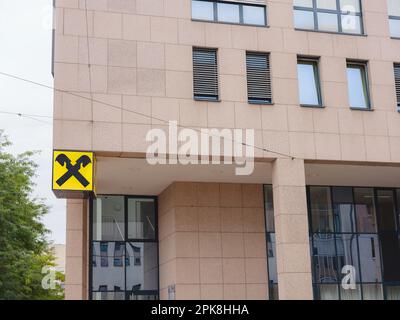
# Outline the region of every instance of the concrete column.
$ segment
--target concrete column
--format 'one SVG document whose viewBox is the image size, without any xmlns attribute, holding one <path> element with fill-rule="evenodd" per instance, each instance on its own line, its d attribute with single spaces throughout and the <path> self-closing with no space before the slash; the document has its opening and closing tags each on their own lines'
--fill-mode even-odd
<svg viewBox="0 0 400 320">
<path fill-rule="evenodd" d="M 84 300 L 88 298 L 88 211 L 87 200 L 67 200 L 66 255 L 65 300 Z"/>
<path fill-rule="evenodd" d="M 313 299 L 312 282 L 307 210 L 304 161 L 300 159 L 276 159 L 273 164 L 272 180 L 273 184 L 274 212 L 275 221 L 276 239 L 278 283 L 279 299 L 283 300 L 302 299 Z"/>
</svg>

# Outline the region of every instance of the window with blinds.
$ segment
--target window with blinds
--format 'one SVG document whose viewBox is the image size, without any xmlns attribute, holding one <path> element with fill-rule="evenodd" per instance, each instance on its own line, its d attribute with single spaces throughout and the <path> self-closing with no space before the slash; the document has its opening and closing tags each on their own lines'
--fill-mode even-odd
<svg viewBox="0 0 400 320">
<path fill-rule="evenodd" d="M 217 51 L 213 49 L 195 48 L 193 50 L 193 57 L 194 95 L 194 99 L 199 100 L 211 100 L 216 101 L 219 99 L 218 76 Z"/>
<path fill-rule="evenodd" d="M 271 103 L 272 101 L 271 83 L 270 70 L 269 55 L 261 53 L 246 53 L 247 80 L 248 98 L 249 103 Z"/>
<path fill-rule="evenodd" d="M 396 64 L 394 65 L 395 81 L 396 91 L 397 101 L 398 111 L 400 111 L 400 64 Z"/>
</svg>

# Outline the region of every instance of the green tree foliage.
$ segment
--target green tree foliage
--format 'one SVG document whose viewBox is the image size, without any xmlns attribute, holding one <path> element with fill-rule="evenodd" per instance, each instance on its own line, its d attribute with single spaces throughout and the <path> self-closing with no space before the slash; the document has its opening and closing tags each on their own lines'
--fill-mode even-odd
<svg viewBox="0 0 400 320">
<path fill-rule="evenodd" d="M 46 236 L 49 232 L 41 222 L 41 218 L 48 213 L 48 208 L 42 201 L 30 198 L 34 185 L 32 180 L 37 166 L 31 159 L 33 152 L 26 152 L 17 156 L 7 153 L 6 148 L 11 144 L 0 129 L 0 299 L 62 299 L 63 295 L 60 285 L 52 289 L 43 289 L 42 280 L 45 275 L 41 272 L 45 266 L 54 266 L 54 255 Z M 56 278 L 62 280 L 63 275 L 56 273 Z"/>
</svg>

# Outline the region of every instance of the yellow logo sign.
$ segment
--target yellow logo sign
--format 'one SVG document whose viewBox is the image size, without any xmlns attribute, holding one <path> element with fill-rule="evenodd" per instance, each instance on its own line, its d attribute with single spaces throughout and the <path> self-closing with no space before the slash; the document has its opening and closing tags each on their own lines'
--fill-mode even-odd
<svg viewBox="0 0 400 320">
<path fill-rule="evenodd" d="M 53 152 L 53 179 L 52 184 L 53 190 L 82 191 L 94 191 L 94 186 L 93 180 L 94 172 L 94 158 L 92 152 L 59 151 L 58 150 Z"/>
</svg>

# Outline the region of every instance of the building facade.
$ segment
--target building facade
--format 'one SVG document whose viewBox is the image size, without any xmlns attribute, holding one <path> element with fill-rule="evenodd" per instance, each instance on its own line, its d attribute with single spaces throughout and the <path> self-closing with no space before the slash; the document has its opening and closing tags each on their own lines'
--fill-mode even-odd
<svg viewBox="0 0 400 320">
<path fill-rule="evenodd" d="M 95 194 L 86 199 L 67 199 L 66 299 L 400 299 L 400 0 L 55 0 L 54 60 L 54 149 L 93 151 L 96 157 Z M 254 141 L 246 146 L 254 146 L 254 170 L 248 175 L 237 175 L 235 163 L 185 165 L 177 161 L 173 141 L 168 138 L 167 164 L 151 165 L 146 156 L 150 143 L 146 137 L 153 128 L 170 135 L 172 120 L 181 129 L 253 129 Z M 210 155 L 202 148 L 197 156 Z"/>
</svg>

